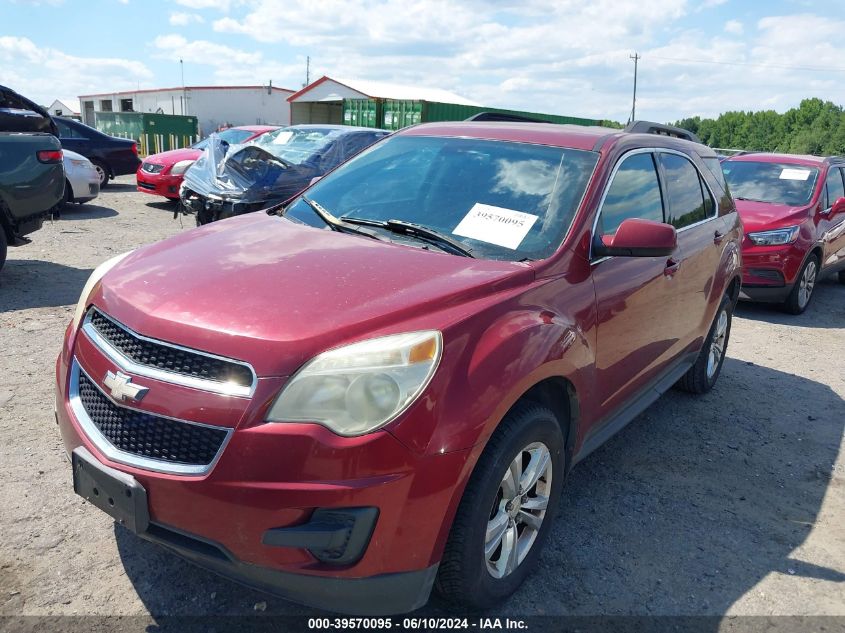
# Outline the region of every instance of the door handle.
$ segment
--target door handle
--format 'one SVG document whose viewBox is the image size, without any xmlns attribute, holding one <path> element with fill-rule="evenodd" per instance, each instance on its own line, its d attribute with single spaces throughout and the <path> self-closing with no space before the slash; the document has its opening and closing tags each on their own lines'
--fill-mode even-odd
<svg viewBox="0 0 845 633">
<path fill-rule="evenodd" d="M 669 277 L 673 277 L 677 273 L 679 269 L 681 264 L 680 260 L 677 260 L 673 258 L 669 258 L 666 263 L 666 266 L 664 270 L 664 275 Z"/>
<path fill-rule="evenodd" d="M 714 239 L 713 237 L 714 244 L 720 244 L 726 236 L 726 233 L 721 232 L 717 230 L 714 234 Z"/>
</svg>

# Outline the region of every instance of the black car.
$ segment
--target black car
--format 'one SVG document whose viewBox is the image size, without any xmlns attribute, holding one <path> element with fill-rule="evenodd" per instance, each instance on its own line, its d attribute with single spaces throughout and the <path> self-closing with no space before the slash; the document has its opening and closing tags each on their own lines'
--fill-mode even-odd
<svg viewBox="0 0 845 633">
<path fill-rule="evenodd" d="M 80 154 L 91 160 L 97 170 L 100 177 L 100 188 L 105 187 L 110 179 L 120 175 L 134 174 L 141 162 L 138 156 L 137 143 L 133 140 L 109 136 L 91 127 L 72 119 L 61 117 L 53 117 L 58 129 L 58 134 L 63 148 Z"/>
<path fill-rule="evenodd" d="M 231 147 L 213 134 L 204 153 L 186 172 L 180 195 L 183 209 L 196 214 L 198 225 L 249 212 L 264 209 L 292 198 L 315 178 L 323 175 L 341 163 L 391 133 L 385 130 L 337 125 L 297 125 L 279 129 L 265 134 L 245 145 Z"/>
</svg>

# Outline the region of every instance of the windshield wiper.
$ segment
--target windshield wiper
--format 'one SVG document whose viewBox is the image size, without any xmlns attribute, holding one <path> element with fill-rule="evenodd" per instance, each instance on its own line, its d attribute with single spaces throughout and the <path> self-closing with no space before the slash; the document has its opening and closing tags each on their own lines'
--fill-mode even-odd
<svg viewBox="0 0 845 633">
<path fill-rule="evenodd" d="M 321 205 L 315 201 L 305 196 L 300 197 L 333 231 L 343 232 L 361 235 L 375 239 L 381 239 L 376 234 L 358 229 L 337 218 Z"/>
<path fill-rule="evenodd" d="M 415 238 L 419 240 L 433 244 L 445 251 L 458 255 L 473 258 L 472 251 L 457 241 L 444 234 L 425 226 L 401 220 L 391 219 L 384 221 L 344 216 L 340 219 L 348 223 L 379 227 L 391 232 Z"/>
</svg>

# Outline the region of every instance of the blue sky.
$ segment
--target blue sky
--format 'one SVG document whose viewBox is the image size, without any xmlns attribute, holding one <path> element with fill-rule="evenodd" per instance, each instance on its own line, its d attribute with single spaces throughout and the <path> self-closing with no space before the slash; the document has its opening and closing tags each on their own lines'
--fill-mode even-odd
<svg viewBox="0 0 845 633">
<path fill-rule="evenodd" d="M 297 89 L 305 82 L 305 58 L 311 56 L 311 80 L 324 75 L 445 88 L 486 105 L 625 121 L 630 113 L 634 50 L 640 52 L 637 116 L 665 122 L 696 114 L 711 116 L 730 109 L 789 109 L 805 97 L 815 96 L 841 104 L 845 101 L 845 19 L 839 1 L 669 0 L 466 0 L 460 3 L 429 0 L 0 0 L 0 82 L 42 103 L 86 93 L 181 85 L 179 59 L 183 58 L 187 85 L 267 83 Z"/>
</svg>

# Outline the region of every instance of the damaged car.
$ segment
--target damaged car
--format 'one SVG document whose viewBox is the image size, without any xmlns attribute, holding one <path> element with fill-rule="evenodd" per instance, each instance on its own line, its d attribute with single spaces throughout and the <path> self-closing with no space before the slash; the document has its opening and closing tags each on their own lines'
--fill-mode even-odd
<svg viewBox="0 0 845 633">
<path fill-rule="evenodd" d="M 199 225 L 241 214 L 263 209 L 288 200 L 307 187 L 311 182 L 390 133 L 381 129 L 333 125 L 295 125 L 265 134 L 248 144 L 232 146 L 213 134 L 204 153 L 186 172 L 180 194 L 183 212 L 195 214 Z"/>
</svg>

